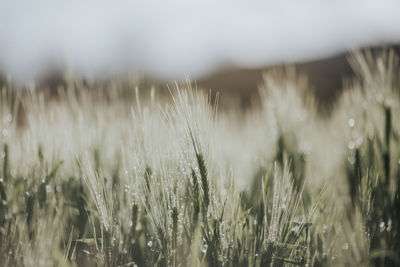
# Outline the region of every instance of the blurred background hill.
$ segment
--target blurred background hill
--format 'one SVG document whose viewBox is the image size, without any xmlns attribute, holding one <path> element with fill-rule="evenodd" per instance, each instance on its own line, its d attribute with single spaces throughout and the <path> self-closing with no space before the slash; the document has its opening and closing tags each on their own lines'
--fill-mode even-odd
<svg viewBox="0 0 400 267">
<path fill-rule="evenodd" d="M 289 66 L 294 68 L 297 74 L 303 76 L 307 79 L 309 85 L 309 89 L 315 97 L 320 106 L 329 107 L 337 98 L 340 93 L 343 89 L 343 82 L 355 75 L 350 62 L 353 50 L 333 56 L 310 61 L 300 62 L 296 62 L 286 65 L 282 64 L 259 68 L 248 68 L 232 67 L 219 69 L 209 74 L 198 77 L 198 79 L 192 79 L 188 76 L 191 83 L 199 89 L 209 92 L 214 96 L 218 93 L 220 95 L 219 104 L 222 108 L 232 106 L 238 107 L 246 109 L 254 105 L 258 105 L 258 87 L 263 81 L 263 73 L 271 70 L 284 68 Z M 168 94 L 169 88 L 175 87 L 176 83 L 186 86 L 186 81 L 180 80 L 157 79 L 157 78 L 144 75 L 123 75 L 98 82 L 99 87 L 104 86 L 110 83 L 115 79 L 125 80 L 126 81 L 131 80 L 134 84 L 149 88 L 154 87 Z M 50 90 L 54 95 L 60 87 L 64 87 L 67 83 L 65 70 L 59 68 L 55 68 L 43 74 L 37 79 L 36 87 Z M 377 54 L 381 51 L 391 49 L 397 54 L 400 54 L 400 45 L 383 45 L 356 50 L 356 52 Z M 4 85 L 7 83 L 6 75 L 3 74 L 1 81 Z"/>
<path fill-rule="evenodd" d="M 354 75 L 351 65 L 349 61 L 352 55 L 351 51 L 333 56 L 305 62 L 293 63 L 297 74 L 305 76 L 309 83 L 310 89 L 314 94 L 318 102 L 322 104 L 326 104 L 335 100 L 337 96 L 343 89 L 343 84 L 344 80 L 348 79 Z M 217 90 L 222 94 L 226 94 L 240 98 L 240 106 L 247 107 L 251 105 L 252 101 L 257 93 L 257 86 L 263 81 L 263 72 L 276 68 L 281 68 L 285 66 L 279 65 L 265 68 L 253 69 L 227 69 L 202 78 L 197 81 L 199 87 L 208 89 L 213 91 Z M 361 49 L 357 52 L 366 53 L 370 53 L 374 54 L 385 49 L 393 49 L 398 55 L 400 52 L 400 45 L 386 45 L 379 47 L 372 47 Z"/>
</svg>

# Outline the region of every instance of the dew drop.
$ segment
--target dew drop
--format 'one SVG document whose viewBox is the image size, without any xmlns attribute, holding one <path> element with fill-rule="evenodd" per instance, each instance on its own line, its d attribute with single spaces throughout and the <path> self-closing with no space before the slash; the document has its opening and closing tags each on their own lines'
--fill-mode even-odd
<svg viewBox="0 0 400 267">
<path fill-rule="evenodd" d="M 7 129 L 3 129 L 2 131 L 2 135 L 5 137 L 9 136 L 8 135 L 8 130 Z"/>
<path fill-rule="evenodd" d="M 359 137 L 358 137 L 356 141 L 356 145 L 359 146 L 363 143 L 363 137 L 361 136 Z"/>
<path fill-rule="evenodd" d="M 380 222 L 379 226 L 380 230 L 380 232 L 383 232 L 385 229 L 385 223 L 384 222 Z"/>
<path fill-rule="evenodd" d="M 355 120 L 352 118 L 351 117 L 348 121 L 348 124 L 350 128 L 353 128 L 355 125 Z"/>
<path fill-rule="evenodd" d="M 352 141 L 351 140 L 348 144 L 348 148 L 351 150 L 353 150 L 355 147 L 355 143 Z"/>
<path fill-rule="evenodd" d="M 153 243 L 151 240 L 147 242 L 147 246 L 150 247 L 152 247 Z"/>
</svg>

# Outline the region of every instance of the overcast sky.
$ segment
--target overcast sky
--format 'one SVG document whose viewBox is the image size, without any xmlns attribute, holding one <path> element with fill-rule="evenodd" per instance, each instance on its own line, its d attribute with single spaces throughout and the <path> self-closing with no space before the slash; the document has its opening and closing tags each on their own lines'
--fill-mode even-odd
<svg viewBox="0 0 400 267">
<path fill-rule="evenodd" d="M 70 67 L 76 73 L 93 77 L 125 71 L 133 71 L 169 79 L 181 79 L 188 75 L 195 78 L 212 71 L 221 66 L 234 65 L 245 67 L 259 67 L 278 63 L 304 60 L 326 56 L 358 47 L 383 43 L 400 42 L 400 0 L 294 0 L 290 1 L 282 0 L 248 0 L 244 1 L 204 0 L 195 1 L 185 0 L 156 1 L 116 0 L 108 1 L 92 0 L 0 0 L 0 68 L 15 79 L 22 81 L 33 79 L 54 64 Z"/>
</svg>

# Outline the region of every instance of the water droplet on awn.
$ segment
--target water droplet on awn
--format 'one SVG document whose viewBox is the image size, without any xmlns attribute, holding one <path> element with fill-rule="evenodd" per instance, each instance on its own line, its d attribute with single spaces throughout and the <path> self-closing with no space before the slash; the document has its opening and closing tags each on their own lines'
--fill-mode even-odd
<svg viewBox="0 0 400 267">
<path fill-rule="evenodd" d="M 348 121 L 348 124 L 350 128 L 353 128 L 355 124 L 355 120 L 352 118 L 351 117 Z"/>
</svg>

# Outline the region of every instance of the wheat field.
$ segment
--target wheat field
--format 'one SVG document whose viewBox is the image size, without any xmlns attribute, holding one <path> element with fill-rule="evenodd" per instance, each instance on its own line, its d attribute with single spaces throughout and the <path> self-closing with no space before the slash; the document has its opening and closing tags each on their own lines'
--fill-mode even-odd
<svg viewBox="0 0 400 267">
<path fill-rule="evenodd" d="M 356 75 L 344 83 L 344 91 L 332 106 L 329 114 L 321 114 L 317 101 L 310 93 L 306 79 L 290 68 L 274 70 L 264 73 L 264 82 L 259 89 L 260 106 L 244 112 L 235 108 L 218 110 L 218 101 L 192 85 L 171 87 L 169 95 L 160 94 L 157 90 L 114 81 L 101 88 L 71 78 L 55 97 L 32 84 L 25 90 L 14 90 L 12 84 L 5 84 L 0 90 L 0 266 L 393 266 L 400 265 L 400 71 L 399 58 L 390 50 L 377 55 L 357 53 L 350 59 Z"/>
</svg>

